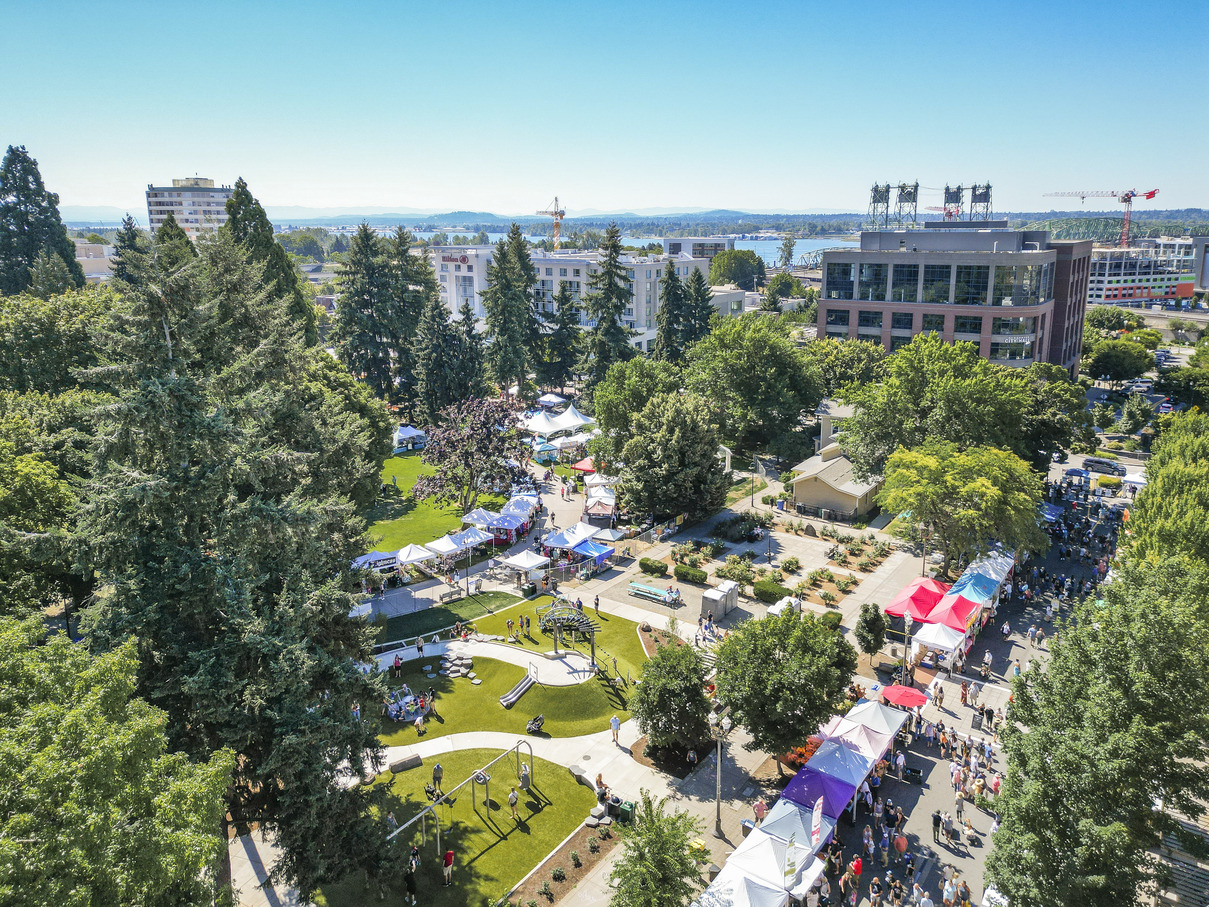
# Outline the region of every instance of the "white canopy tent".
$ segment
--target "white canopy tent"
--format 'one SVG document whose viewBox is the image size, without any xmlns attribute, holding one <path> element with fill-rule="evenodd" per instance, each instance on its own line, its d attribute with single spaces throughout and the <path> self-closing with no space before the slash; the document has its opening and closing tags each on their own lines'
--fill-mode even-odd
<svg viewBox="0 0 1209 907">
<path fill-rule="evenodd" d="M 433 555 L 444 556 L 458 555 L 469 546 L 461 543 L 455 534 L 448 536 L 444 536 L 424 545 Z"/>
<path fill-rule="evenodd" d="M 746 875 L 772 886 L 779 886 L 795 897 L 803 897 L 824 871 L 825 864 L 815 857 L 808 841 L 791 843 L 765 833 L 758 827 L 750 832 L 747 837 L 727 860 L 727 868 L 735 867 Z"/>
<path fill-rule="evenodd" d="M 597 486 L 587 488 L 587 500 L 590 502 L 594 500 L 602 500 L 614 505 L 616 501 L 616 493 L 612 488 L 603 486 Z"/>
<path fill-rule="evenodd" d="M 501 508 L 501 513 L 519 513 L 527 517 L 537 509 L 539 503 L 539 499 L 537 495 L 519 494 L 521 495 L 515 495 Z"/>
<path fill-rule="evenodd" d="M 849 720 L 860 724 L 882 734 L 887 734 L 892 738 L 896 735 L 908 716 L 905 711 L 897 710 L 873 701 L 868 701 L 859 704 L 850 709 L 846 716 Z"/>
<path fill-rule="evenodd" d="M 1014 564 L 1014 556 L 1010 553 L 994 552 L 981 556 L 975 560 L 966 568 L 965 573 L 975 573 L 989 576 L 998 582 L 1002 582 L 1011 570 Z"/>
<path fill-rule="evenodd" d="M 595 424 L 595 420 L 578 411 L 572 403 L 565 411 L 559 414 L 552 420 L 556 426 L 556 431 L 573 431 L 585 425 Z"/>
<path fill-rule="evenodd" d="M 1122 480 L 1123 484 L 1139 487 L 1145 487 L 1148 481 L 1144 475 L 1135 473 L 1125 475 Z"/>
<path fill-rule="evenodd" d="M 399 550 L 397 554 L 397 565 L 401 567 L 416 563 L 420 563 L 434 559 L 436 556 L 433 552 L 424 547 L 419 545 L 410 544 Z"/>
<path fill-rule="evenodd" d="M 924 647 L 948 653 L 954 652 L 961 644 L 967 634 L 940 623 L 934 624 L 926 624 L 911 637 L 913 648 Z"/>
<path fill-rule="evenodd" d="M 521 427 L 532 434 L 543 437 L 568 429 L 564 426 L 560 426 L 557 420 L 548 413 L 543 411 L 522 419 Z"/>
<path fill-rule="evenodd" d="M 490 521 L 498 517 L 498 514 L 483 508 L 477 508 L 465 514 L 462 518 L 463 524 L 470 524 L 482 527 L 491 525 Z"/>
<path fill-rule="evenodd" d="M 523 551 L 515 555 L 501 560 L 502 563 L 514 569 L 524 572 L 539 569 L 549 564 L 550 559 L 530 551 Z"/>
<path fill-rule="evenodd" d="M 395 445 L 399 446 L 409 441 L 426 438 L 426 432 L 409 425 L 402 425 L 396 430 L 395 437 Z"/>
<path fill-rule="evenodd" d="M 596 486 L 613 486 L 620 483 L 620 479 L 617 477 L 603 475 L 596 473 L 588 475 L 585 479 L 585 485 L 589 488 Z"/>
<path fill-rule="evenodd" d="M 558 406 L 566 402 L 566 398 L 552 392 L 543 395 L 537 399 L 537 403 L 546 407 Z"/>
<path fill-rule="evenodd" d="M 504 513 L 495 517 L 490 521 L 485 524 L 488 529 L 517 529 L 525 523 L 527 518 L 523 515 L 518 513 Z"/>
<path fill-rule="evenodd" d="M 454 537 L 463 549 L 490 543 L 494 541 L 493 535 L 475 527 L 456 534 Z"/>
<path fill-rule="evenodd" d="M 594 537 L 596 540 L 600 540 L 613 542 L 626 538 L 627 534 L 624 530 L 613 528 L 608 528 L 599 531 Z"/>
<path fill-rule="evenodd" d="M 382 552 L 378 551 L 372 551 L 355 559 L 352 564 L 353 569 L 369 569 L 376 570 L 385 567 L 394 567 L 397 551 Z"/>
<path fill-rule="evenodd" d="M 738 867 L 731 867 L 728 863 L 704 892 L 692 903 L 692 907 L 785 907 L 789 900 L 789 895 L 783 888 L 771 886 L 747 875 Z"/>
</svg>

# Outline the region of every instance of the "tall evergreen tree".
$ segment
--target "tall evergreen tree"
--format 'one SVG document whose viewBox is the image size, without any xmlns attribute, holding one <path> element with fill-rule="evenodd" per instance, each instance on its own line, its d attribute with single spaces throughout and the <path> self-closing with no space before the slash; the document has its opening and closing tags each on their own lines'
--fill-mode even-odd
<svg viewBox="0 0 1209 907">
<path fill-rule="evenodd" d="M 439 296 L 437 279 L 428 255 L 412 253 L 414 237 L 400 226 L 388 245 L 387 255 L 392 269 L 392 285 L 400 331 L 398 344 L 394 352 L 397 395 L 410 414 L 414 407 L 416 392 L 415 353 L 414 345 L 420 319 L 427 299 Z"/>
<path fill-rule="evenodd" d="M 525 305 L 523 309 L 518 305 L 517 314 L 523 326 L 528 368 L 534 368 L 541 360 L 544 344 L 544 334 L 534 291 L 538 282 L 538 272 L 532 261 L 528 243 L 519 225 L 512 223 L 507 238 L 510 255 L 520 276 Z M 486 242 L 486 234 L 482 233 L 483 241 Z"/>
<path fill-rule="evenodd" d="M 353 238 L 345 263 L 338 277 L 340 292 L 331 328 L 331 335 L 341 359 L 352 374 L 365 382 L 379 398 L 397 403 L 393 354 L 401 345 L 405 330 L 398 306 L 398 299 L 393 291 L 391 267 L 381 241 L 370 227 L 363 223 Z"/>
<path fill-rule="evenodd" d="M 630 359 L 637 353 L 629 342 L 630 331 L 623 323 L 625 309 L 631 304 L 633 295 L 630 279 L 620 261 L 621 255 L 620 229 L 613 222 L 607 230 L 600 248 L 603 254 L 598 271 L 590 275 L 588 282 L 592 291 L 583 300 L 589 318 L 596 323 L 586 334 L 582 372 L 586 373 L 589 387 L 595 387 L 604 377 L 612 363 Z"/>
<path fill-rule="evenodd" d="M 514 382 L 523 387 L 528 374 L 529 354 L 536 329 L 532 306 L 532 293 L 536 278 L 518 226 L 513 224 L 520 245 L 512 243 L 512 236 L 499 241 L 487 269 L 487 289 L 483 296 L 486 334 L 490 341 L 486 351 L 486 367 L 491 378 L 504 390 Z"/>
<path fill-rule="evenodd" d="M 453 324 L 457 339 L 454 381 L 452 386 L 453 396 L 452 402 L 460 402 L 470 398 L 484 397 L 486 393 L 485 376 L 485 354 L 483 340 L 476 328 L 476 320 L 472 309 L 468 301 L 463 301 L 459 311 L 459 319 Z"/>
<path fill-rule="evenodd" d="M 48 250 L 43 250 L 35 261 L 30 271 L 30 282 L 27 292 L 45 301 L 75 288 L 70 272 L 60 256 Z"/>
<path fill-rule="evenodd" d="M 684 319 L 681 339 L 684 349 L 709 334 L 711 318 L 715 312 L 710 288 L 701 269 L 693 268 L 685 287 Z"/>
<path fill-rule="evenodd" d="M 173 214 L 169 212 L 164 221 L 155 232 L 153 236 L 153 244 L 156 260 L 161 270 L 167 273 L 177 270 L 196 258 L 197 253 L 195 248 L 184 229 L 179 226 Z"/>
<path fill-rule="evenodd" d="M 135 280 L 101 335 L 109 363 L 105 369 L 119 399 L 100 413 L 80 535 L 109 594 L 90 608 L 86 621 L 94 649 L 114 649 L 134 637 L 140 662 L 138 693 L 165 712 L 169 748 L 197 759 L 228 746 L 236 754 L 225 812 L 236 825 L 257 822 L 276 833 L 283 856 L 277 868 L 306 898 L 320 883 L 356 869 L 377 872 L 387 856 L 369 807 L 375 795 L 339 783 L 342 766 L 364 771 L 381 757 L 372 723 L 358 720 L 351 709 L 381 698 L 381 680 L 353 668 L 371 657 L 372 630 L 350 617 L 351 560 L 365 549 L 364 528 L 351 497 L 366 476 L 380 469 L 387 424 L 384 416 L 367 421 L 341 393 L 324 390 L 322 373 L 315 372 L 325 353 L 303 349 L 284 302 L 263 282 L 264 269 L 227 232 L 203 244 L 197 264 L 162 276 L 163 280 Z M 155 279 L 155 261 L 138 263 Z"/>
<path fill-rule="evenodd" d="M 546 386 L 555 386 L 563 390 L 573 377 L 578 360 L 581 337 L 579 306 L 565 281 L 560 281 L 559 288 L 554 300 L 556 308 L 554 329 L 546 339 L 546 351 L 541 370 L 542 383 Z"/>
<path fill-rule="evenodd" d="M 57 255 L 63 262 L 75 287 L 82 287 L 85 281 L 82 268 L 75 258 L 75 248 L 62 223 L 58 209 L 59 197 L 45 188 L 37 163 L 22 146 L 9 146 L 0 168 L 0 294 L 17 294 L 29 286 L 33 266 L 43 252 Z"/>
<path fill-rule="evenodd" d="M 655 357 L 672 362 L 679 362 L 683 357 L 683 338 L 685 330 L 686 300 L 685 290 L 677 272 L 675 260 L 671 258 L 666 265 L 660 290 L 660 306 L 656 314 L 657 330 L 655 341 Z"/>
<path fill-rule="evenodd" d="M 112 263 L 112 275 L 114 280 L 129 283 L 133 280 L 132 256 L 138 256 L 145 253 L 149 245 L 148 238 L 137 226 L 133 217 L 127 213 L 123 220 L 114 242 L 115 251 Z"/>
<path fill-rule="evenodd" d="M 318 342 L 317 318 L 314 307 L 302 291 L 299 274 L 285 249 L 274 238 L 272 225 L 259 201 L 252 196 L 244 179 L 238 178 L 232 194 L 226 203 L 227 221 L 222 228 L 247 249 L 252 260 L 263 264 L 267 283 L 282 298 L 286 299 L 288 316 L 302 333 L 306 345 L 311 346 Z"/>
<path fill-rule="evenodd" d="M 458 330 L 450 323 L 448 309 L 435 293 L 426 300 L 417 330 L 415 346 L 416 412 L 419 419 L 427 425 L 438 425 L 442 409 L 458 400 L 457 391 L 459 377 L 456 373 L 461 355 L 461 340 Z"/>
</svg>

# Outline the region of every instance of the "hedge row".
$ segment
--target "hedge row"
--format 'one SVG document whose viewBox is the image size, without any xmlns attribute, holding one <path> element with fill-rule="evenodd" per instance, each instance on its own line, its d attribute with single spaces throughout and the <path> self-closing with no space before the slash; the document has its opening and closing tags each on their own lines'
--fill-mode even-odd
<svg viewBox="0 0 1209 907">
<path fill-rule="evenodd" d="M 753 586 L 753 593 L 756 598 L 766 603 L 775 603 L 784 597 L 793 595 L 792 590 L 771 580 L 759 580 Z"/>
<path fill-rule="evenodd" d="M 668 569 L 668 565 L 664 562 L 648 558 L 641 558 L 639 562 L 639 569 L 644 573 L 655 576 L 666 576 Z"/>
<path fill-rule="evenodd" d="M 684 564 L 677 564 L 674 569 L 674 576 L 681 581 L 699 584 L 705 584 L 707 577 L 707 571 Z"/>
</svg>

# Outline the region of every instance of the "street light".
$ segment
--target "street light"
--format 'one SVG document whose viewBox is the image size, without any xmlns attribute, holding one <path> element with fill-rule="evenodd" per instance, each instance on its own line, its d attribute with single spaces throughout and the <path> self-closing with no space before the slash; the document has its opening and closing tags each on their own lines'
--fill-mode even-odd
<svg viewBox="0 0 1209 907">
<path fill-rule="evenodd" d="M 715 837 L 724 838 L 721 823 L 721 785 L 722 745 L 733 726 L 729 716 L 730 708 L 726 707 L 721 713 L 711 712 L 709 717 L 710 731 L 717 744 L 716 759 L 716 812 Z"/>
<path fill-rule="evenodd" d="M 900 681 L 905 687 L 907 684 L 907 661 L 913 623 L 913 617 L 909 612 L 904 615 L 904 633 L 905 641 L 903 657 L 903 662 L 900 677 Z"/>
</svg>

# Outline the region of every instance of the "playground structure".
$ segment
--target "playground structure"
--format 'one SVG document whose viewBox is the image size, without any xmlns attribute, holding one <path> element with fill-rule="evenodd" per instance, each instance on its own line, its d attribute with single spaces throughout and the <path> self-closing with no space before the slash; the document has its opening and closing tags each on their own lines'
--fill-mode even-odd
<svg viewBox="0 0 1209 907">
<path fill-rule="evenodd" d="M 540 631 L 553 635 L 555 653 L 557 652 L 560 638 L 567 637 L 574 641 L 577 636 L 589 641 L 591 649 L 591 662 L 596 663 L 596 635 L 600 630 L 600 626 L 591 619 L 566 597 L 560 595 L 548 605 L 537 607 Z"/>
<path fill-rule="evenodd" d="M 509 749 L 474 772 L 451 789 L 442 792 L 433 802 L 426 806 L 415 816 L 400 825 L 386 837 L 389 842 L 406 829 L 419 822 L 421 831 L 421 846 L 426 846 L 428 834 L 428 821 L 430 816 L 434 824 L 435 854 L 439 857 L 441 853 L 441 817 L 438 807 L 445 806 L 448 812 L 447 826 L 452 827 L 454 819 L 453 813 L 456 798 L 452 796 L 467 785 L 471 785 L 472 810 L 477 814 L 478 806 L 476 787 L 480 785 L 484 788 L 484 802 L 490 812 L 490 790 L 491 776 L 487 770 L 504 760 L 514 756 L 515 764 L 515 774 L 520 788 L 527 791 L 534 781 L 535 758 L 531 744 L 522 739 Z M 521 746 L 528 749 L 529 759 L 525 764 L 528 773 L 522 773 Z"/>
</svg>

